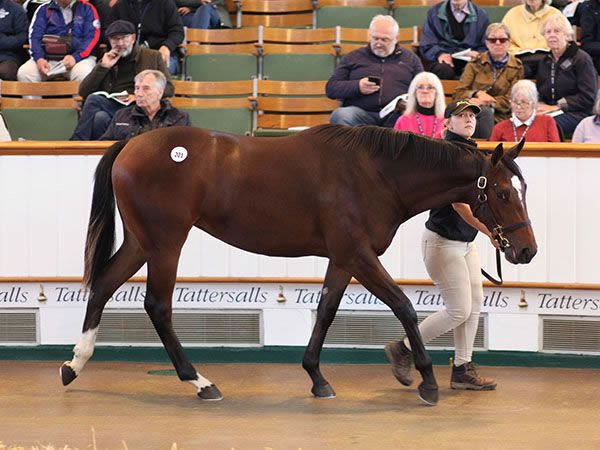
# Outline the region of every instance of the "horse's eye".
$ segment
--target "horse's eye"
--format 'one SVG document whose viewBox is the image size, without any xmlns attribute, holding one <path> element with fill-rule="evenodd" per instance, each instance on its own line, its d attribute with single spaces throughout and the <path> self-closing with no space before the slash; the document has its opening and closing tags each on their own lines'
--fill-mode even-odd
<svg viewBox="0 0 600 450">
<path fill-rule="evenodd" d="M 499 191 L 501 192 L 497 192 L 497 198 L 504 201 L 508 200 L 509 196 L 508 192 L 504 191 Z"/>
</svg>

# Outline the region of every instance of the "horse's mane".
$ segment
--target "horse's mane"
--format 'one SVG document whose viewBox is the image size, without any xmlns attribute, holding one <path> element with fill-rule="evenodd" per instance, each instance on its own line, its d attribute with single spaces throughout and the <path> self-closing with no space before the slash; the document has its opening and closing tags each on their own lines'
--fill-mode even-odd
<svg viewBox="0 0 600 450">
<path fill-rule="evenodd" d="M 465 155 L 471 155 L 475 161 L 481 162 L 483 158 L 482 154 L 474 148 L 443 140 L 433 139 L 406 132 L 399 131 L 392 129 L 374 126 L 349 127 L 340 125 L 330 124 L 311 128 L 305 132 L 321 137 L 327 144 L 342 148 L 348 151 L 362 151 L 372 156 L 389 158 L 393 160 L 400 159 L 414 163 L 417 167 L 428 168 L 436 168 L 441 167 L 452 169 L 464 167 Z"/>
</svg>

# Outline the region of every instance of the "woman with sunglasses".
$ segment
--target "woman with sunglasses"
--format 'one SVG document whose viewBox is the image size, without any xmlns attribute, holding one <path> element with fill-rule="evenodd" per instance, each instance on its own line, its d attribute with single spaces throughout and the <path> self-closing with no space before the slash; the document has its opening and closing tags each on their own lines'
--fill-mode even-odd
<svg viewBox="0 0 600 450">
<path fill-rule="evenodd" d="M 466 66 L 455 92 L 454 100 L 468 99 L 471 103 L 481 107 L 481 112 L 478 117 L 477 126 L 473 138 L 489 139 L 495 123 L 510 117 L 510 110 L 509 94 L 512 87 L 519 79 L 523 78 L 523 64 L 516 58 L 508 53 L 510 41 L 510 32 L 507 27 L 499 23 L 494 23 L 487 26 L 485 42 L 488 51 L 481 54 Z"/>
<path fill-rule="evenodd" d="M 434 74 L 430 72 L 421 72 L 414 77 L 409 86 L 407 95 L 406 108 L 403 114 L 399 117 L 394 126 L 394 130 L 407 131 L 434 138 L 441 138 L 441 133 L 443 128 L 445 103 L 445 99 L 443 87 L 438 77 Z"/>
</svg>

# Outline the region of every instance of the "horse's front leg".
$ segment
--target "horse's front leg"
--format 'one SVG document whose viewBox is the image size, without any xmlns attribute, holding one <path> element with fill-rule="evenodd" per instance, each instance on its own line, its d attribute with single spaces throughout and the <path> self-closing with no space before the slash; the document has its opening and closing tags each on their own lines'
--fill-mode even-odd
<svg viewBox="0 0 600 450">
<path fill-rule="evenodd" d="M 320 355 L 325 337 L 328 329 L 334 318 L 344 292 L 351 278 L 350 274 L 337 267 L 330 260 L 322 289 L 322 294 L 317 311 L 316 322 L 309 342 L 304 354 L 302 366 L 308 373 L 313 383 L 311 391 L 315 397 L 326 398 L 331 398 L 335 397 L 335 392 L 320 371 Z"/>
<path fill-rule="evenodd" d="M 172 362 L 181 381 L 186 381 L 194 385 L 197 389 L 197 395 L 203 400 L 221 400 L 222 396 L 218 388 L 211 382 L 198 373 L 189 361 L 173 328 L 172 321 L 172 295 L 176 280 L 176 273 L 180 249 L 157 252 L 148 260 L 148 279 L 146 296 L 144 306 Z"/>
<path fill-rule="evenodd" d="M 381 264 L 376 255 L 370 250 L 363 249 L 354 265 L 354 276 L 363 286 L 387 305 L 401 322 L 411 345 L 416 368 L 421 374 L 423 381 L 419 386 L 419 396 L 427 405 L 435 405 L 438 401 L 438 388 L 432 368 L 432 361 L 424 346 L 421 335 L 419 331 L 416 312 L 408 298 L 397 285 Z"/>
<path fill-rule="evenodd" d="M 60 374 L 63 385 L 68 385 L 78 376 L 93 353 L 99 325 L 104 307 L 115 291 L 141 268 L 145 261 L 143 254 L 134 239 L 129 238 L 126 231 L 125 239 L 119 250 L 112 256 L 104 270 L 95 282 L 91 289 L 91 294 L 87 304 L 86 313 L 82 329 L 82 336 L 74 348 L 74 355 L 72 361 L 67 361 L 60 367 Z"/>
</svg>

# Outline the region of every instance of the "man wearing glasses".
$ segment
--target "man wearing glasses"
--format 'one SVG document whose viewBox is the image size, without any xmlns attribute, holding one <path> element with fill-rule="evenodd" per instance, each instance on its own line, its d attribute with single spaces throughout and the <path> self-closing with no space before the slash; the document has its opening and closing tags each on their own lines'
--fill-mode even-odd
<svg viewBox="0 0 600 450">
<path fill-rule="evenodd" d="M 420 50 L 426 60 L 430 62 L 429 70 L 434 73 L 441 79 L 457 79 L 461 74 L 467 62 L 474 58 L 480 53 L 486 50 L 484 41 L 485 31 L 489 23 L 487 13 L 482 9 L 469 0 L 446 0 L 429 8 L 420 44 Z"/>
<path fill-rule="evenodd" d="M 415 53 L 397 44 L 399 26 L 392 16 L 377 15 L 372 19 L 369 29 L 369 45 L 353 51 L 344 56 L 326 85 L 326 93 L 329 98 L 341 100 L 342 106 L 333 111 L 329 122 L 352 126 L 365 125 L 393 126 L 397 118 L 391 109 L 387 115 L 382 109 L 399 96 L 406 93 L 411 82 L 416 74 L 423 71 L 422 63 Z"/>
<path fill-rule="evenodd" d="M 136 31 L 134 25 L 130 22 L 118 19 L 107 28 L 106 35 L 111 46 L 111 50 L 105 53 L 100 61 L 85 79 L 80 84 L 79 93 L 85 100 L 80 118 L 71 140 L 97 140 L 104 134 L 116 112 L 132 103 L 135 99 L 134 94 L 135 85 L 134 80 L 137 74 L 147 69 L 158 70 L 164 74 L 167 81 L 164 96 L 168 97 L 173 95 L 174 91 L 165 61 L 157 50 L 143 48 L 136 43 Z"/>
</svg>

